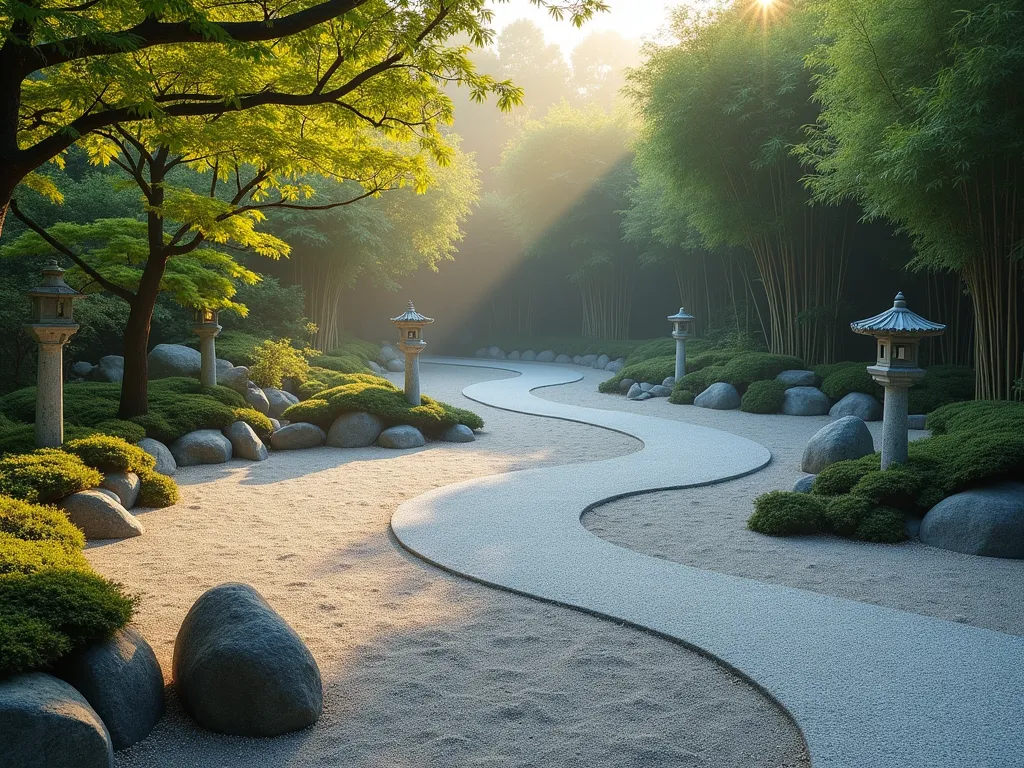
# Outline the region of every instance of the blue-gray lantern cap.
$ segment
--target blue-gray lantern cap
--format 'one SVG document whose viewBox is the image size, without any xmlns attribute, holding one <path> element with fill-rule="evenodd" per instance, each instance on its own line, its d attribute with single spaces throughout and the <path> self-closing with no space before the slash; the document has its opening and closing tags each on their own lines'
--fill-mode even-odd
<svg viewBox="0 0 1024 768">
<path fill-rule="evenodd" d="M 428 324 L 434 322 L 434 319 L 425 316 L 416 311 L 413 303 L 410 299 L 406 312 L 396 317 L 390 319 L 392 323 L 413 323 Z"/>
<path fill-rule="evenodd" d="M 857 333 L 876 336 L 922 337 L 939 335 L 945 330 L 946 326 L 926 319 L 910 310 L 903 294 L 899 291 L 895 298 L 893 307 L 873 317 L 851 323 L 851 329 Z"/>
<path fill-rule="evenodd" d="M 680 307 L 679 312 L 675 315 L 666 317 L 669 322 L 686 322 L 695 320 L 695 318 L 687 313 L 686 312 L 683 307 Z"/>
</svg>

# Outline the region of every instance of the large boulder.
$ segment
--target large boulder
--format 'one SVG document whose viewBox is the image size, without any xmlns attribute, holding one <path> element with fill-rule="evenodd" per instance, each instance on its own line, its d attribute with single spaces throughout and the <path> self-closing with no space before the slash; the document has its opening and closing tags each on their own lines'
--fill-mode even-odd
<svg viewBox="0 0 1024 768">
<path fill-rule="evenodd" d="M 807 473 L 816 474 L 826 467 L 839 461 L 856 459 L 874 452 L 873 438 L 864 421 L 854 416 L 846 416 L 824 426 L 813 435 L 805 447 L 801 461 L 801 469 Z"/>
<path fill-rule="evenodd" d="M 373 374 L 380 376 L 384 374 L 384 370 L 376 361 L 368 361 L 367 366 Z"/>
<path fill-rule="evenodd" d="M 676 376 L 669 376 L 662 381 L 662 385 L 671 389 L 674 388 L 676 381 Z"/>
<path fill-rule="evenodd" d="M 480 348 L 475 351 L 474 357 L 478 358 L 482 358 L 486 356 L 487 352 L 487 347 L 483 348 Z"/>
<path fill-rule="evenodd" d="M 600 354 L 597 358 L 592 365 L 593 368 L 600 370 L 604 370 L 610 361 L 611 361 L 608 355 L 604 354 Z"/>
<path fill-rule="evenodd" d="M 827 396 L 817 388 L 808 386 L 798 386 L 787 389 L 784 394 L 782 413 L 789 415 L 806 416 L 825 415 L 829 413 L 831 402 Z"/>
<path fill-rule="evenodd" d="M 858 392 L 850 392 L 829 409 L 829 415 L 834 418 L 839 418 L 847 416 L 854 416 L 865 421 L 877 421 L 882 419 L 883 413 L 882 405 L 871 395 Z"/>
<path fill-rule="evenodd" d="M 565 354 L 560 354 L 556 356 L 554 363 L 565 364 L 571 364 L 572 358 Z"/>
<path fill-rule="evenodd" d="M 270 413 L 270 403 L 264 391 L 251 383 L 242 394 L 248 405 L 262 414 L 267 415 Z"/>
<path fill-rule="evenodd" d="M 69 495 L 60 501 L 59 505 L 66 513 L 70 521 L 82 530 L 87 540 L 122 539 L 143 535 L 144 530 L 140 522 L 134 517 L 119 503 L 106 493 L 96 490 L 85 490 Z"/>
<path fill-rule="evenodd" d="M 318 720 L 322 710 L 323 696 L 321 676 L 315 660 L 299 636 L 254 588 L 243 584 L 223 584 L 209 590 L 198 599 L 186 616 L 177 635 L 173 657 L 173 673 L 177 694 L 186 712 L 202 727 L 220 733 L 251 737 L 271 737 L 308 727 Z"/>
<path fill-rule="evenodd" d="M 403 359 L 396 358 L 391 360 L 387 362 L 386 367 L 388 371 L 393 372 L 405 372 L 405 363 Z"/>
<path fill-rule="evenodd" d="M 799 493 L 810 493 L 817 475 L 809 474 L 801 477 L 795 482 L 792 491 Z"/>
<path fill-rule="evenodd" d="M 107 727 L 114 750 L 124 749 L 144 739 L 163 715 L 165 706 L 163 675 L 158 661 L 150 645 L 134 628 L 128 627 L 118 631 L 111 639 L 87 646 L 62 660 L 57 672 L 59 676 L 82 694 Z"/>
<path fill-rule="evenodd" d="M 448 428 L 442 435 L 441 440 L 448 442 L 465 443 L 475 441 L 475 435 L 472 429 L 467 426 L 460 424 L 455 424 Z"/>
<path fill-rule="evenodd" d="M 403 354 L 390 345 L 384 345 L 381 347 L 380 360 L 385 366 L 389 361 L 403 358 Z M 482 357 L 483 354 L 478 354 L 477 357 Z M 484 355 L 487 352 L 484 349 Z"/>
<path fill-rule="evenodd" d="M 572 364 L 577 365 L 581 365 L 582 363 L 582 356 L 580 355 L 576 355 L 572 357 Z"/>
<path fill-rule="evenodd" d="M 115 494 L 120 504 L 127 510 L 133 508 L 137 502 L 141 487 L 140 477 L 132 472 L 112 472 L 105 475 L 100 487 L 111 491 Z"/>
<path fill-rule="evenodd" d="M 536 360 L 537 354 L 534 350 L 527 350 L 522 353 L 521 358 L 522 361 L 527 361 L 527 362 Z"/>
<path fill-rule="evenodd" d="M 536 362 L 553 362 L 556 357 L 556 353 L 552 350 L 545 350 L 536 355 Z"/>
<path fill-rule="evenodd" d="M 521 354 L 518 350 L 514 350 L 508 353 L 507 358 L 508 360 L 517 361 L 521 359 Z"/>
<path fill-rule="evenodd" d="M 53 676 L 41 673 L 20 674 L 0 681 L 0 764 L 6 768 L 110 768 L 113 764 L 113 750 L 110 736 L 103 722 L 84 697 L 69 684 Z"/>
<path fill-rule="evenodd" d="M 233 363 L 225 359 L 217 358 L 215 360 L 215 367 L 219 382 L 221 376 L 229 370 L 235 367 Z"/>
<path fill-rule="evenodd" d="M 693 404 L 699 407 L 720 410 L 730 410 L 739 408 L 741 403 L 741 397 L 734 386 L 726 382 L 718 382 L 711 385 L 695 398 Z"/>
<path fill-rule="evenodd" d="M 492 345 L 487 350 L 487 357 L 491 359 L 504 360 L 507 356 L 506 354 L 500 347 Z"/>
<path fill-rule="evenodd" d="M 972 489 L 948 497 L 933 507 L 922 520 L 919 535 L 921 543 L 966 554 L 1001 558 L 1024 559 L 1024 482 L 1005 482 L 999 484 Z"/>
<path fill-rule="evenodd" d="M 580 358 L 579 365 L 586 367 L 592 367 L 596 361 L 598 356 L 593 354 L 584 355 Z"/>
<path fill-rule="evenodd" d="M 624 367 L 624 363 L 617 360 L 609 362 L 605 369 L 608 372 L 615 374 L 619 373 Z"/>
<path fill-rule="evenodd" d="M 363 412 L 344 413 L 334 421 L 327 434 L 326 442 L 328 446 L 339 448 L 367 447 L 374 444 L 386 426 L 377 416 Z"/>
<path fill-rule="evenodd" d="M 820 378 L 813 371 L 807 370 L 786 370 L 781 372 L 776 376 L 776 380 L 780 381 L 792 387 L 796 386 L 817 387 L 820 383 Z"/>
<path fill-rule="evenodd" d="M 927 414 L 912 414 L 908 416 L 908 429 L 913 430 L 925 430 L 926 426 Z"/>
<path fill-rule="evenodd" d="M 173 377 L 198 377 L 201 369 L 201 355 L 198 350 L 181 345 L 169 344 L 159 344 L 153 348 L 148 357 L 148 375 L 150 379 L 157 379 Z"/>
<path fill-rule="evenodd" d="M 297 450 L 314 448 L 324 445 L 326 441 L 326 435 L 322 429 L 313 424 L 302 422 L 296 422 L 283 427 L 272 434 L 271 439 L 271 447 L 275 450 Z"/>
<path fill-rule="evenodd" d="M 119 383 L 123 380 L 124 370 L 124 357 L 116 355 L 109 355 L 100 359 L 98 363 L 91 373 L 91 377 L 92 381 Z"/>
<path fill-rule="evenodd" d="M 294 395 L 282 389 L 270 388 L 264 388 L 263 392 L 268 401 L 269 407 L 268 416 L 279 419 L 285 410 L 292 405 L 298 403 L 299 399 Z"/>
<path fill-rule="evenodd" d="M 243 366 L 230 367 L 223 371 L 218 370 L 217 375 L 217 383 L 233 390 L 245 396 L 249 389 L 249 383 L 248 368 Z"/>
<path fill-rule="evenodd" d="M 647 392 L 653 397 L 669 397 L 672 393 L 672 388 L 661 385 L 654 385 Z"/>
<path fill-rule="evenodd" d="M 629 387 L 626 393 L 627 398 L 631 400 L 637 400 L 644 392 L 641 383 L 634 382 Z"/>
<path fill-rule="evenodd" d="M 80 379 L 89 379 L 96 367 L 91 363 L 84 361 L 80 361 L 73 364 L 70 369 L 71 376 Z"/>
<path fill-rule="evenodd" d="M 399 425 L 384 430 L 378 438 L 377 443 L 382 447 L 396 449 L 407 449 L 425 446 L 425 439 L 422 433 L 417 428 L 407 425 Z"/>
<path fill-rule="evenodd" d="M 181 437 L 170 446 L 170 450 L 176 462 L 179 467 L 187 466 L 225 463 L 232 458 L 232 443 L 217 429 L 206 429 L 192 432 Z"/>
<path fill-rule="evenodd" d="M 232 448 L 232 456 L 253 461 L 262 461 L 268 458 L 269 452 L 264 444 L 249 424 L 243 421 L 237 421 L 223 430 L 224 436 L 230 441 Z"/>
<path fill-rule="evenodd" d="M 137 445 L 156 459 L 155 471 L 161 474 L 172 476 L 177 472 L 177 464 L 172 453 L 166 445 L 154 439 L 146 437 L 139 441 Z"/>
<path fill-rule="evenodd" d="M 636 383 L 633 379 L 626 378 L 619 381 L 619 389 L 620 393 L 624 394 L 628 393 L 632 386 Z"/>
</svg>

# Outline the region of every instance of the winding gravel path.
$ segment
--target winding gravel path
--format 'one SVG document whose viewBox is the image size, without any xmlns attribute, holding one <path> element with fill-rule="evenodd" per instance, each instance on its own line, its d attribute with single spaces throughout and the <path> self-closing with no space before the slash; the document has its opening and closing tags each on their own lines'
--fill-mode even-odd
<svg viewBox="0 0 1024 768">
<path fill-rule="evenodd" d="M 453 359 L 452 364 L 516 371 L 520 376 L 475 384 L 463 391 L 468 398 L 503 409 L 585 423 L 634 436 L 645 444 L 640 452 L 600 462 L 537 469 L 472 480 L 440 488 L 402 504 L 392 519 L 392 530 L 403 545 L 422 558 L 471 579 L 643 627 L 707 653 L 754 682 L 789 711 L 805 735 L 815 768 L 1006 768 L 1019 765 L 1024 743 L 1019 713 L 1024 710 L 1024 638 L 909 613 L 685 566 L 616 547 L 587 532 L 579 522 L 585 509 L 610 499 L 661 489 L 710 484 L 758 470 L 771 459 L 767 450 L 754 442 L 717 430 L 639 415 L 560 404 L 532 396 L 531 390 L 579 380 L 580 373 L 560 366 Z"/>
</svg>

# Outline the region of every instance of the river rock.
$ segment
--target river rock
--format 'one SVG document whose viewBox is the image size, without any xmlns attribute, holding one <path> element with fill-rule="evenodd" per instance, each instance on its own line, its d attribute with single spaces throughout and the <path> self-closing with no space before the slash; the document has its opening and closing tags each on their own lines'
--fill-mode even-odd
<svg viewBox="0 0 1024 768">
<path fill-rule="evenodd" d="M 10 768 L 110 768 L 113 764 L 113 750 L 110 736 L 103 722 L 84 697 L 69 684 L 51 675 L 37 672 L 17 675 L 0 681 L 0 765 Z"/>
<path fill-rule="evenodd" d="M 116 355 L 109 355 L 99 359 L 97 366 L 92 370 L 91 379 L 94 381 L 119 383 L 123 380 L 124 370 L 124 357 Z"/>
<path fill-rule="evenodd" d="M 384 423 L 374 415 L 363 412 L 344 413 L 334 421 L 327 434 L 326 443 L 330 447 L 343 448 L 366 447 L 374 444 L 384 429 Z"/>
<path fill-rule="evenodd" d="M 230 441 L 232 448 L 233 457 L 254 461 L 263 461 L 269 457 L 269 452 L 264 444 L 249 424 L 243 421 L 237 421 L 224 429 L 223 434 Z"/>
<path fill-rule="evenodd" d="M 321 428 L 313 424 L 302 422 L 296 422 L 283 427 L 272 434 L 271 439 L 271 447 L 275 450 L 297 450 L 313 448 L 324 445 L 326 441 L 326 435 Z"/>
<path fill-rule="evenodd" d="M 808 474 L 803 476 L 795 482 L 792 491 L 799 493 L 810 493 L 814 483 L 816 475 L 812 474 Z"/>
<path fill-rule="evenodd" d="M 604 354 L 600 354 L 597 359 L 592 365 L 593 368 L 600 370 L 604 370 L 607 365 L 610 361 L 610 358 Z"/>
<path fill-rule="evenodd" d="M 653 397 L 669 397 L 672 392 L 672 388 L 661 385 L 655 385 L 647 392 Z"/>
<path fill-rule="evenodd" d="M 75 652 L 61 661 L 57 671 L 59 676 L 82 694 L 106 726 L 115 750 L 124 749 L 144 739 L 163 715 L 165 707 L 163 673 L 151 647 L 138 631 L 130 626 L 117 631 L 112 638 L 88 646 Z"/>
<path fill-rule="evenodd" d="M 873 438 L 864 421 L 854 416 L 846 416 L 824 426 L 812 436 L 805 447 L 801 461 L 801 467 L 804 472 L 816 474 L 826 467 L 839 461 L 856 459 L 874 452 Z"/>
<path fill-rule="evenodd" d="M 249 390 L 249 375 L 248 368 L 243 366 L 232 366 L 223 371 L 218 370 L 217 379 L 218 384 L 229 388 L 245 396 Z"/>
<path fill-rule="evenodd" d="M 820 379 L 813 371 L 807 370 L 786 370 L 779 373 L 775 378 L 792 387 L 797 386 L 816 387 L 820 384 Z"/>
<path fill-rule="evenodd" d="M 789 415 L 804 416 L 827 415 L 832 404 L 827 396 L 817 388 L 808 386 L 796 386 L 785 390 L 782 408 L 782 413 Z"/>
<path fill-rule="evenodd" d="M 836 418 L 848 416 L 855 416 L 865 421 L 877 421 L 882 419 L 883 411 L 882 405 L 871 395 L 858 392 L 850 392 L 829 409 L 829 416 Z"/>
<path fill-rule="evenodd" d="M 654 385 L 648 382 L 640 382 L 640 387 L 642 392 L 650 392 Z"/>
<path fill-rule="evenodd" d="M 630 389 L 636 382 L 632 379 L 628 378 L 623 378 L 619 383 L 619 391 L 624 394 L 628 393 Z"/>
<path fill-rule="evenodd" d="M 517 350 L 508 353 L 507 358 L 508 360 L 517 361 L 521 359 L 521 353 Z"/>
<path fill-rule="evenodd" d="M 84 361 L 80 361 L 73 364 L 70 369 L 70 374 L 75 377 L 81 379 L 89 379 L 96 366 L 91 363 Z"/>
<path fill-rule="evenodd" d="M 250 382 L 243 394 L 244 399 L 248 405 L 262 414 L 267 415 L 270 413 L 270 403 L 264 391 Z"/>
<path fill-rule="evenodd" d="M 908 430 L 926 430 L 926 424 L 927 414 L 913 414 L 908 416 Z"/>
<path fill-rule="evenodd" d="M 718 382 L 713 384 L 695 398 L 693 404 L 699 407 L 720 410 L 729 410 L 739 408 L 741 403 L 740 395 L 734 386 L 726 382 Z"/>
<path fill-rule="evenodd" d="M 321 676 L 315 660 L 299 636 L 254 588 L 243 584 L 223 584 L 209 590 L 198 599 L 186 616 L 177 635 L 173 657 L 173 676 L 179 698 L 185 711 L 202 727 L 215 732 L 248 737 L 271 737 L 308 727 L 318 720 L 322 710 L 323 696 Z"/>
<path fill-rule="evenodd" d="M 421 447 L 425 445 L 425 439 L 422 433 L 417 428 L 407 425 L 399 425 L 384 430 L 378 437 L 377 444 L 384 448 L 403 449 Z"/>
<path fill-rule="evenodd" d="M 69 495 L 60 501 L 59 505 L 67 514 L 70 521 L 82 530 L 87 540 L 116 539 L 123 539 L 142 535 L 144 529 L 139 521 L 134 517 L 119 503 L 106 494 L 95 490 L 85 490 Z"/>
<path fill-rule="evenodd" d="M 268 415 L 279 419 L 285 410 L 292 405 L 298 403 L 299 399 L 293 394 L 282 389 L 270 388 L 264 388 L 263 392 L 268 401 L 269 407 Z"/>
<path fill-rule="evenodd" d="M 619 373 L 624 367 L 624 363 L 616 360 L 609 362 L 605 369 L 608 372 L 615 374 Z"/>
<path fill-rule="evenodd" d="M 447 442 L 466 443 L 475 441 L 475 435 L 472 429 L 465 425 L 457 424 L 448 428 L 442 435 L 441 439 Z"/>
<path fill-rule="evenodd" d="M 393 359 L 388 361 L 386 365 L 387 370 L 391 372 L 405 372 L 405 363 L 403 359 Z"/>
<path fill-rule="evenodd" d="M 141 481 L 137 474 L 130 472 L 112 472 L 105 475 L 101 484 L 101 488 L 111 491 L 115 494 L 120 504 L 127 510 L 132 509 L 136 504 L 141 488 Z"/>
<path fill-rule="evenodd" d="M 536 362 L 553 362 L 556 357 L 556 353 L 552 350 L 545 350 L 536 355 Z"/>
<path fill-rule="evenodd" d="M 642 388 L 640 382 L 631 384 L 626 393 L 627 399 L 634 400 L 638 399 L 641 394 L 645 394 Z"/>
<path fill-rule="evenodd" d="M 537 354 L 533 349 L 524 351 L 521 356 L 521 361 L 536 361 Z"/>
<path fill-rule="evenodd" d="M 581 365 L 582 361 L 582 356 L 580 355 L 574 355 L 572 358 L 572 364 L 577 365 Z"/>
<path fill-rule="evenodd" d="M 580 360 L 579 365 L 586 367 L 592 367 L 596 361 L 598 356 L 593 354 L 588 354 L 582 356 Z"/>
<path fill-rule="evenodd" d="M 677 379 L 673 376 L 669 376 L 663 380 L 662 385 L 670 389 L 674 388 Z"/>
<path fill-rule="evenodd" d="M 919 535 L 921 543 L 966 554 L 1001 558 L 1024 559 L 1024 482 L 1005 482 L 972 489 L 947 497 L 929 511 L 922 520 Z"/>
<path fill-rule="evenodd" d="M 493 345 L 487 348 L 487 357 L 491 359 L 503 360 L 507 357 L 505 352 L 499 347 Z"/>
<path fill-rule="evenodd" d="M 201 370 L 201 353 L 197 350 L 183 345 L 169 344 L 159 344 L 153 348 L 148 357 L 148 375 L 150 380 L 172 377 L 193 377 L 198 378 Z"/>
<path fill-rule="evenodd" d="M 571 364 L 572 358 L 565 354 L 560 354 L 556 356 L 554 363 L 565 364 Z"/>
<path fill-rule="evenodd" d="M 137 445 L 156 459 L 155 472 L 169 476 L 173 476 L 177 470 L 177 464 L 172 453 L 166 445 L 154 439 L 146 437 L 139 441 Z"/>
<path fill-rule="evenodd" d="M 192 432 L 181 437 L 169 447 L 178 467 L 187 466 L 225 463 L 232 458 L 232 443 L 217 429 L 206 429 Z"/>
</svg>

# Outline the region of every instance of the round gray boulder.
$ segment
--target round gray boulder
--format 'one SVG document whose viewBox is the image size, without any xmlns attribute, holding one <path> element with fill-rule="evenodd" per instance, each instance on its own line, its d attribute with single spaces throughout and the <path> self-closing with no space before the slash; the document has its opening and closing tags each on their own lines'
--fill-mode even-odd
<svg viewBox="0 0 1024 768">
<path fill-rule="evenodd" d="M 720 410 L 730 410 L 739 408 L 741 403 L 741 397 L 734 386 L 726 382 L 718 382 L 713 384 L 695 398 L 693 404 L 699 407 Z"/>
<path fill-rule="evenodd" d="M 391 360 L 387 362 L 386 367 L 388 371 L 393 372 L 405 372 L 405 363 L 403 359 L 396 359 Z"/>
<path fill-rule="evenodd" d="M 617 360 L 609 362 L 605 369 L 608 372 L 615 374 L 619 373 L 624 367 L 624 363 Z"/>
<path fill-rule="evenodd" d="M 268 416 L 279 419 L 285 410 L 292 405 L 299 402 L 298 398 L 294 395 L 282 389 L 270 388 L 264 388 L 263 392 L 269 404 Z"/>
<path fill-rule="evenodd" d="M 91 377 L 92 381 L 118 383 L 122 381 L 124 372 L 124 357 L 116 355 L 109 355 L 100 359 L 96 367 L 92 370 Z"/>
<path fill-rule="evenodd" d="M 70 374 L 75 377 L 81 379 L 89 379 L 96 366 L 91 363 L 84 361 L 80 361 L 73 364 L 70 369 Z"/>
<path fill-rule="evenodd" d="M 609 362 L 611 362 L 610 358 L 604 354 L 600 354 L 597 359 L 592 365 L 593 368 L 601 370 L 605 369 Z"/>
<path fill-rule="evenodd" d="M 555 359 L 554 362 L 561 364 L 571 364 L 572 360 L 570 356 L 563 354 L 558 354 Z"/>
<path fill-rule="evenodd" d="M 233 457 L 254 461 L 263 461 L 269 457 L 269 453 L 265 445 L 248 423 L 241 421 L 237 421 L 223 430 L 223 434 L 231 443 Z"/>
<path fill-rule="evenodd" d="M 402 359 L 403 355 L 393 347 L 387 344 L 381 347 L 380 360 L 385 365 L 392 360 L 398 359 Z M 478 349 L 477 357 L 483 357 L 486 353 L 485 349 L 482 355 Z"/>
<path fill-rule="evenodd" d="M 472 429 L 465 425 L 457 424 L 448 428 L 442 435 L 441 439 L 447 442 L 466 443 L 475 441 L 475 435 Z"/>
<path fill-rule="evenodd" d="M 839 418 L 847 416 L 855 416 L 865 421 L 877 421 L 882 419 L 883 411 L 882 405 L 873 397 L 865 393 L 850 392 L 829 409 L 829 415 L 834 418 Z"/>
<path fill-rule="evenodd" d="M 474 357 L 478 358 L 482 358 L 486 356 L 487 352 L 487 348 L 480 348 L 475 351 Z"/>
<path fill-rule="evenodd" d="M 144 530 L 140 522 L 121 505 L 107 494 L 96 490 L 85 490 L 69 495 L 60 501 L 59 505 L 66 513 L 70 521 L 82 530 L 87 540 L 118 539 L 132 538 L 143 534 Z"/>
<path fill-rule="evenodd" d="M 101 719 L 108 730 L 114 750 L 124 749 L 144 739 L 163 715 L 165 707 L 163 674 L 157 659 L 150 645 L 134 628 L 128 627 L 117 631 L 111 639 L 87 646 L 62 660 L 57 671 L 59 676 L 81 693 Z"/>
<path fill-rule="evenodd" d="M 632 383 L 626 393 L 627 399 L 634 400 L 638 399 L 641 394 L 644 394 L 644 390 L 642 388 L 641 383 Z"/>
<path fill-rule="evenodd" d="M 376 375 L 381 375 L 384 373 L 384 369 L 375 361 L 368 361 L 367 365 L 371 372 Z"/>
<path fill-rule="evenodd" d="M 922 520 L 919 535 L 921 542 L 928 545 L 966 554 L 1001 558 L 1024 559 L 1024 482 L 1005 482 L 999 484 L 973 489 L 949 496 L 931 509 Z"/>
<path fill-rule="evenodd" d="M 53 676 L 41 673 L 20 674 L 0 681 L 0 765 L 16 768 L 110 768 L 113 764 L 113 750 L 110 736 L 103 722 L 84 697 L 69 684 Z"/>
<path fill-rule="evenodd" d="M 517 350 L 508 353 L 507 358 L 509 360 L 518 361 L 521 357 L 521 353 Z"/>
<path fill-rule="evenodd" d="M 926 424 L 927 414 L 913 414 L 908 416 L 908 429 L 915 430 L 926 430 Z"/>
<path fill-rule="evenodd" d="M 808 474 L 803 476 L 795 482 L 792 491 L 799 493 L 810 493 L 814 483 L 816 475 L 812 474 Z"/>
<path fill-rule="evenodd" d="M 250 407 L 265 415 L 270 414 L 270 404 L 268 399 L 263 390 L 250 383 L 245 391 L 241 393 Z"/>
<path fill-rule="evenodd" d="M 582 363 L 582 356 L 580 355 L 576 355 L 572 357 L 572 363 L 575 365 L 581 365 Z"/>
<path fill-rule="evenodd" d="M 635 382 L 634 380 L 629 378 L 624 378 L 619 383 L 619 391 L 624 394 L 628 392 Z"/>
<path fill-rule="evenodd" d="M 825 415 L 829 413 L 831 402 L 827 396 L 817 388 L 808 386 L 796 386 L 785 390 L 782 408 L 782 413 L 789 415 L 806 416 Z"/>
<path fill-rule="evenodd" d="M 183 436 L 170 445 L 170 450 L 178 467 L 198 465 L 225 463 L 232 458 L 232 443 L 218 430 L 212 429 L 194 431 Z"/>
<path fill-rule="evenodd" d="M 556 353 L 552 350 L 545 350 L 536 355 L 536 362 L 553 362 L 556 357 Z"/>
<path fill-rule="evenodd" d="M 177 470 L 177 464 L 172 453 L 166 445 L 154 439 L 146 437 L 139 441 L 137 445 L 156 459 L 155 472 L 169 476 L 173 476 Z"/>
<path fill-rule="evenodd" d="M 653 397 L 670 397 L 673 388 L 662 385 L 653 385 L 648 392 Z"/>
<path fill-rule="evenodd" d="M 786 370 L 781 372 L 776 376 L 776 380 L 781 381 L 792 387 L 798 386 L 817 387 L 820 383 L 820 379 L 813 371 L 807 370 Z"/>
<path fill-rule="evenodd" d="M 527 362 L 536 360 L 537 354 L 534 350 L 527 350 L 521 354 L 521 361 L 527 361 Z"/>
<path fill-rule="evenodd" d="M 109 490 L 115 493 L 120 504 L 127 510 L 135 507 L 141 488 L 141 483 L 137 474 L 130 472 L 113 472 L 105 475 L 100 487 Z"/>
<path fill-rule="evenodd" d="M 344 413 L 334 421 L 327 434 L 326 442 L 328 446 L 339 448 L 367 447 L 374 444 L 384 429 L 384 423 L 374 415 L 363 412 Z"/>
<path fill-rule="evenodd" d="M 487 357 L 491 359 L 503 360 L 507 357 L 504 351 L 499 347 L 493 345 L 487 348 Z"/>
<path fill-rule="evenodd" d="M 396 449 L 407 449 L 425 446 L 425 439 L 423 435 L 417 428 L 407 425 L 399 425 L 384 430 L 378 437 L 377 444 L 382 447 Z"/>
<path fill-rule="evenodd" d="M 581 358 L 578 364 L 585 367 L 592 367 L 596 361 L 598 356 L 593 354 L 589 354 L 581 357 Z"/>
<path fill-rule="evenodd" d="M 811 437 L 804 449 L 801 461 L 801 467 L 804 472 L 816 474 L 826 467 L 839 461 L 856 459 L 874 452 L 873 438 L 864 421 L 854 416 L 845 416 L 823 427 Z"/>
<path fill-rule="evenodd" d="M 217 383 L 233 390 L 244 396 L 249 390 L 249 383 L 248 368 L 243 366 L 232 366 L 223 371 L 218 370 L 217 375 Z"/>
<path fill-rule="evenodd" d="M 198 350 L 181 345 L 169 344 L 161 344 L 154 347 L 148 357 L 148 375 L 150 379 L 158 379 L 172 377 L 198 377 L 201 369 L 201 355 Z"/>
<path fill-rule="evenodd" d="M 676 376 L 669 376 L 662 381 L 662 385 L 671 389 L 675 386 L 676 380 Z"/>
<path fill-rule="evenodd" d="M 322 681 L 316 662 L 299 636 L 254 588 L 243 584 L 223 584 L 209 590 L 198 599 L 186 616 L 177 635 L 173 657 L 173 674 L 178 696 L 184 709 L 200 726 L 215 732 L 248 737 L 271 737 L 309 727 L 320 718 L 323 700 Z"/>
<path fill-rule="evenodd" d="M 325 444 L 327 436 L 321 428 L 313 424 L 302 422 L 296 422 L 283 427 L 272 434 L 271 439 L 271 447 L 275 450 L 297 450 L 315 448 Z"/>
</svg>

